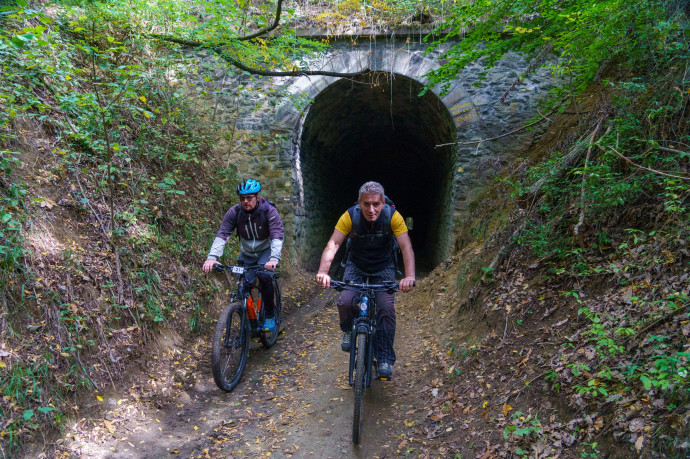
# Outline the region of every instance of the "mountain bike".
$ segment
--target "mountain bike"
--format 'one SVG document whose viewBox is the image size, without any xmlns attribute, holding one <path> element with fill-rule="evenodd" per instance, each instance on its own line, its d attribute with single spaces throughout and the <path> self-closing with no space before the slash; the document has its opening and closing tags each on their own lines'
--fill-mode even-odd
<svg viewBox="0 0 690 459">
<path fill-rule="evenodd" d="M 236 387 L 240 380 L 247 362 L 250 338 L 258 337 L 264 346 L 268 348 L 274 345 L 278 336 L 282 319 L 281 292 L 278 280 L 281 274 L 277 271 L 272 271 L 256 266 L 237 266 L 217 264 L 212 268 L 216 271 L 228 271 L 237 277 L 237 289 L 231 296 L 231 302 L 221 313 L 214 332 L 211 359 L 212 369 L 214 380 L 217 386 L 224 391 L 230 392 Z M 254 270 L 257 274 L 267 274 L 272 277 L 275 299 L 275 329 L 271 332 L 264 330 L 265 313 L 258 284 L 258 277 L 252 282 L 247 282 L 247 275 L 250 270 Z"/>
<path fill-rule="evenodd" d="M 349 385 L 354 387 L 354 407 L 352 433 L 352 442 L 358 445 L 361 435 L 362 399 L 364 390 L 371 385 L 374 362 L 373 347 L 376 328 L 376 292 L 383 291 L 390 293 L 399 291 L 397 282 L 387 282 L 380 284 L 355 283 L 330 280 L 330 286 L 338 291 L 351 290 L 359 293 L 357 308 L 359 313 L 354 317 L 351 341 L 349 367 Z"/>
</svg>

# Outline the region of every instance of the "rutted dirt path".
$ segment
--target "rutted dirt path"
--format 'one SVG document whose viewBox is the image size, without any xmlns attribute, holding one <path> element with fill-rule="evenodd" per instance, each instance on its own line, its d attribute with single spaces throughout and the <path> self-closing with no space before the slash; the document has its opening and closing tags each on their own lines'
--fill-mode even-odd
<svg viewBox="0 0 690 459">
<path fill-rule="evenodd" d="M 397 299 L 398 327 L 396 339 L 397 360 L 393 381 L 387 382 L 375 381 L 365 394 L 362 442 L 356 447 L 351 441 L 353 401 L 351 388 L 347 381 L 347 354 L 340 350 L 341 333 L 337 325 L 336 292 L 326 290 L 286 314 L 284 330 L 275 346 L 268 350 L 253 341 L 243 379 L 233 393 L 225 393 L 216 388 L 210 372 L 210 345 L 206 339 L 171 347 L 152 358 L 144 376 L 150 378 L 99 401 L 108 406 L 101 419 L 83 419 L 69 431 L 59 450 L 68 454 L 89 457 L 159 457 L 176 453 L 183 457 L 393 457 L 405 452 L 406 437 L 420 416 L 425 416 L 413 380 L 427 370 L 422 360 L 421 339 L 413 333 L 417 325 L 413 307 L 404 303 L 411 298 L 399 293 Z"/>
</svg>

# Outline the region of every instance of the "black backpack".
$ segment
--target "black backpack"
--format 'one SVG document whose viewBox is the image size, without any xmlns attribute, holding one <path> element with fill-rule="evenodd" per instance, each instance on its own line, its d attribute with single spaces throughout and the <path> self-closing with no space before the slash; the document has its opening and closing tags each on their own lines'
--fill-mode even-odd
<svg viewBox="0 0 690 459">
<path fill-rule="evenodd" d="M 401 250 L 391 228 L 391 221 L 396 209 L 394 203 L 388 196 L 384 195 L 385 204 L 382 212 L 384 237 L 385 236 L 389 237 L 392 241 L 392 250 L 395 270 L 398 275 L 403 275 L 399 269 L 399 254 L 401 257 Z M 349 254 L 351 242 L 351 235 L 356 235 L 355 230 L 358 228 L 361 221 L 361 209 L 358 202 L 356 202 L 352 218 L 352 228 L 351 232 L 347 237 L 344 255 L 339 266 L 344 270 Z"/>
</svg>

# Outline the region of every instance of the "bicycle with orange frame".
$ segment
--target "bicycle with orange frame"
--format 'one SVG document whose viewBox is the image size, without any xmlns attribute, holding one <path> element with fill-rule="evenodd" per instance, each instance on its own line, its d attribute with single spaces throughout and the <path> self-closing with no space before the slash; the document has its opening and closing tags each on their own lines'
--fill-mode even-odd
<svg viewBox="0 0 690 459">
<path fill-rule="evenodd" d="M 268 348 L 274 345 L 277 340 L 282 320 L 281 293 L 279 281 L 280 274 L 278 270 L 274 271 L 267 270 L 256 265 L 250 266 L 238 266 L 217 264 L 212 268 L 216 271 L 228 271 L 237 277 L 236 290 L 231 296 L 231 303 L 225 307 L 220 316 L 216 325 L 213 340 L 211 360 L 214 381 L 219 388 L 228 392 L 233 390 L 240 381 L 247 362 L 250 338 L 258 337 L 264 346 Z M 255 280 L 247 283 L 247 275 L 251 270 L 259 274 L 267 274 L 271 276 L 275 295 L 275 327 L 273 331 L 264 330 L 265 312 L 259 288 Z"/>
</svg>

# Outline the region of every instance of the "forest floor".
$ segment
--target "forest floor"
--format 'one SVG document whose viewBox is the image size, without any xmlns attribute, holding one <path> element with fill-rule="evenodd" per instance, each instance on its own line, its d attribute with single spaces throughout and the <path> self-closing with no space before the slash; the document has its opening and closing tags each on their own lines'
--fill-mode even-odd
<svg viewBox="0 0 690 459">
<path fill-rule="evenodd" d="M 361 445 L 353 445 L 351 441 L 353 401 L 347 373 L 348 355 L 340 350 L 341 333 L 337 324 L 336 293 L 332 291 L 319 292 L 306 286 L 308 301 L 289 300 L 282 332 L 276 345 L 269 349 L 256 342 L 251 342 L 248 364 L 240 385 L 231 393 L 223 393 L 214 385 L 210 365 L 210 339 L 206 336 L 173 346 L 161 345 L 157 353 L 145 362 L 145 370 L 101 401 L 93 400 L 103 408 L 99 417 L 85 418 L 74 424 L 58 448 L 66 456 L 103 457 L 159 457 L 166 454 L 179 454 L 184 457 L 346 457 L 391 457 L 407 452 L 414 428 L 426 414 L 423 400 L 419 395 L 424 379 L 431 379 L 432 368 L 426 364 L 416 312 L 418 305 L 399 293 L 397 344 L 398 359 L 392 381 L 374 381 L 365 394 Z"/>
<path fill-rule="evenodd" d="M 459 261 L 454 257 L 420 282 L 414 293 L 397 295 L 396 366 L 392 381 L 374 381 L 364 397 L 362 438 L 359 446 L 351 443 L 353 393 L 347 381 L 347 355 L 341 351 L 334 291 L 321 291 L 307 274 L 292 279 L 284 298 L 285 318 L 278 342 L 270 350 L 252 341 L 244 378 L 232 393 L 221 392 L 214 384 L 210 367 L 210 338 L 206 335 L 184 341 L 169 335 L 161 339 L 150 356 L 108 395 L 93 397 L 90 412 L 69 428 L 48 455 L 59 457 L 123 457 L 151 458 L 177 454 L 183 457 L 318 457 L 328 458 L 351 457 L 374 458 L 399 457 L 507 457 L 528 450 L 540 457 L 577 457 L 600 449 L 613 452 L 610 457 L 625 457 L 634 451 L 610 437 L 611 420 L 579 414 L 544 381 L 544 365 L 559 355 L 558 344 L 568 332 L 568 321 L 577 321 L 576 312 L 544 286 L 528 284 L 521 273 L 512 272 L 502 286 L 507 306 L 517 312 L 521 305 L 532 304 L 533 320 L 522 327 L 485 307 L 457 308 L 454 284 Z M 525 298 L 542 296 L 541 306 Z"/>
</svg>

